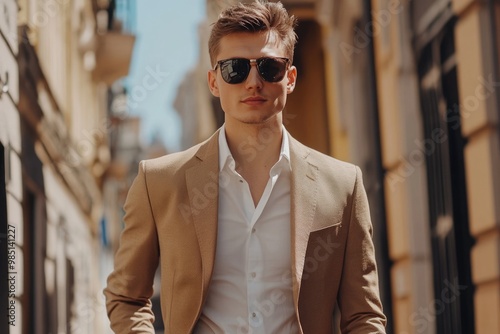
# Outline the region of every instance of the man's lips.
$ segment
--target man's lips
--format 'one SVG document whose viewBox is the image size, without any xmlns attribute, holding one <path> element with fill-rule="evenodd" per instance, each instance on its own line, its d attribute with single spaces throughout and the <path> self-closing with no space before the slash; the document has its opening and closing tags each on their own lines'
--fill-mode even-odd
<svg viewBox="0 0 500 334">
<path fill-rule="evenodd" d="M 260 96 L 250 96 L 252 97 L 248 97 L 242 100 L 241 102 L 248 104 L 258 104 L 262 103 L 266 101 L 266 99 Z"/>
</svg>

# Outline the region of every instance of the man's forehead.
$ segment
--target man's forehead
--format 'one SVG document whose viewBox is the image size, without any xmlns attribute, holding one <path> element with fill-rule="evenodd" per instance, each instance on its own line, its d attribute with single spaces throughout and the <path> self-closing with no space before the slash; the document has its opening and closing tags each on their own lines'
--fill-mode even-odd
<svg viewBox="0 0 500 334">
<path fill-rule="evenodd" d="M 221 38 L 219 46 L 219 53 L 225 53 L 233 51 L 235 47 L 249 48 L 248 42 L 249 38 L 254 40 L 267 48 L 271 48 L 282 49 L 284 52 L 283 44 L 279 38 L 278 34 L 273 31 L 266 31 L 264 32 L 238 32 L 229 34 Z"/>
</svg>

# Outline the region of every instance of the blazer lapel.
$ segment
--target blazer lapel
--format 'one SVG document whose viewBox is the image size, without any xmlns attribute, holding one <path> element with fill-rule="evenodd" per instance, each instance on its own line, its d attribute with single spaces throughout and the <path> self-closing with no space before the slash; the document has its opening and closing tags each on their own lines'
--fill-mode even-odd
<svg viewBox="0 0 500 334">
<path fill-rule="evenodd" d="M 218 136 L 219 130 L 214 135 L 199 148 L 195 158 L 197 160 L 194 166 L 186 170 L 186 183 L 190 201 L 192 221 L 194 225 L 199 245 L 202 262 L 202 280 L 204 295 L 205 295 L 213 271 L 215 256 L 217 230 L 218 208 L 218 178 L 219 174 L 218 147 Z"/>
<path fill-rule="evenodd" d="M 317 180 L 318 168 L 308 161 L 309 150 L 290 136 L 290 148 L 292 172 L 291 181 L 291 237 L 293 293 L 295 307 L 298 313 L 298 302 L 307 246 L 317 202 Z"/>
</svg>

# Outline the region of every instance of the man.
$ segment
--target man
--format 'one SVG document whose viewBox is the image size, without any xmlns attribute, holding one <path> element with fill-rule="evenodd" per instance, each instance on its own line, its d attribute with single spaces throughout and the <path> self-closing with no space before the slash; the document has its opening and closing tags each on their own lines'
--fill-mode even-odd
<svg viewBox="0 0 500 334">
<path fill-rule="evenodd" d="M 152 282 L 158 263 L 161 269 L 161 304 L 166 333 L 333 333 L 332 317 L 336 303 L 340 308 L 342 333 L 385 333 L 385 321 L 378 293 L 378 285 L 368 205 L 359 168 L 324 155 L 302 145 L 288 134 L 282 123 L 287 95 L 294 90 L 298 71 L 292 64 L 296 36 L 294 32 L 295 18 L 289 16 L 280 3 L 256 2 L 246 5 L 239 4 L 224 11 L 214 25 L 209 42 L 209 51 L 213 67 L 208 73 L 208 84 L 213 95 L 219 98 L 225 114 L 225 124 L 208 140 L 186 151 L 142 162 L 125 204 L 125 227 L 115 261 L 115 271 L 110 275 L 105 293 L 111 325 L 116 333 L 153 333 L 151 308 Z"/>
</svg>

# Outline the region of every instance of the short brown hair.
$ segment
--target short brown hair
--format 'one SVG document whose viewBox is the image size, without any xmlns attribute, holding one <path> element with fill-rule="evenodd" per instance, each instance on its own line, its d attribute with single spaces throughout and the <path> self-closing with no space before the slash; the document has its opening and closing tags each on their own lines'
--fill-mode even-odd
<svg viewBox="0 0 500 334">
<path fill-rule="evenodd" d="M 293 60 L 294 48 L 297 40 L 297 36 L 294 30 L 297 24 L 297 20 L 294 16 L 290 16 L 280 1 L 275 3 L 261 0 L 246 4 L 239 3 L 224 10 L 219 16 L 218 20 L 214 23 L 210 36 L 208 44 L 211 63 L 214 66 L 220 46 L 220 40 L 225 36 L 234 33 L 246 32 L 255 33 L 271 31 L 279 37 L 280 44 L 285 48 L 286 55 L 290 60 L 290 64 Z"/>
</svg>

